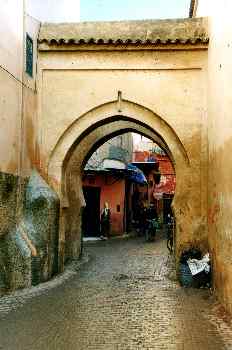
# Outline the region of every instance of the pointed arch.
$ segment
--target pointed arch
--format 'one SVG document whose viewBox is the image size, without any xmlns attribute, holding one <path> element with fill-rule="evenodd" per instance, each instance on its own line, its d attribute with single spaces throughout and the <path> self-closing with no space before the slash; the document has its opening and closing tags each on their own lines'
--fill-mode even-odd
<svg viewBox="0 0 232 350">
<path fill-rule="evenodd" d="M 72 258 L 76 257 L 80 249 L 81 225 L 81 212 L 85 203 L 82 188 L 82 172 L 83 164 L 91 153 L 104 142 L 115 135 L 122 133 L 128 130 L 132 130 L 150 138 L 160 145 L 168 154 L 172 161 L 175 168 L 176 176 L 176 191 L 173 203 L 173 207 L 178 224 L 176 234 L 177 255 L 181 245 L 180 232 L 186 229 L 186 222 L 185 213 L 191 214 L 192 208 L 189 204 L 189 192 L 186 192 L 186 185 L 190 178 L 191 170 L 191 163 L 187 152 L 183 144 L 175 131 L 164 119 L 145 107 L 132 102 L 123 100 L 121 103 L 119 112 L 117 101 L 110 102 L 96 107 L 78 118 L 66 129 L 56 144 L 50 156 L 47 172 L 48 181 L 59 194 L 61 201 L 60 230 L 60 251 L 59 256 L 61 257 L 60 266 L 63 266 L 65 257 Z M 72 194 L 72 203 L 69 202 L 69 195 L 70 181 L 72 181 L 74 190 Z M 70 212 L 74 202 L 75 202 L 76 215 L 71 217 Z M 79 156 L 74 159 L 74 153 Z M 75 177 L 71 176 L 75 171 Z"/>
</svg>

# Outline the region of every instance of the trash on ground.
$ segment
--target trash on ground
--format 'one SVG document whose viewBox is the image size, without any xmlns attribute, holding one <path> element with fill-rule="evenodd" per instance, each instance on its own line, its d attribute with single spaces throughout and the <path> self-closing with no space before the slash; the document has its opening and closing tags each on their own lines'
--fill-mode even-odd
<svg viewBox="0 0 232 350">
<path fill-rule="evenodd" d="M 199 249 L 192 248 L 187 251 L 183 252 L 180 259 L 180 266 L 179 273 L 180 281 L 181 285 L 185 287 L 202 288 L 209 288 L 211 280 L 210 257 L 208 252 L 203 257 Z"/>
<path fill-rule="evenodd" d="M 202 259 L 198 260 L 199 259 L 189 259 L 188 258 L 187 263 L 193 276 L 196 275 L 201 272 L 204 271 L 207 273 L 211 272 L 210 271 L 210 267 L 209 262 L 210 262 L 209 253 L 208 253 L 204 255 Z"/>
</svg>

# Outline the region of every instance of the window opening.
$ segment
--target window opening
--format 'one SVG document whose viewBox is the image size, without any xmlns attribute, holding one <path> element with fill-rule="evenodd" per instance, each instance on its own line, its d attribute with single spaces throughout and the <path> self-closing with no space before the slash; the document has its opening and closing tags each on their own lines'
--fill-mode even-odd
<svg viewBox="0 0 232 350">
<path fill-rule="evenodd" d="M 33 77 L 33 41 L 31 37 L 27 34 L 26 37 L 26 73 L 31 77 Z"/>
</svg>

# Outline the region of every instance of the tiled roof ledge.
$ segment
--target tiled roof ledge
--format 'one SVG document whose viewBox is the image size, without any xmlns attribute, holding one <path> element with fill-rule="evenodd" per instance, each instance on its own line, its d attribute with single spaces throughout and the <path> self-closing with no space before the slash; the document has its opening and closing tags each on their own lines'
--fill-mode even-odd
<svg viewBox="0 0 232 350">
<path fill-rule="evenodd" d="M 208 24 L 207 18 L 189 18 L 185 19 L 152 20 L 130 21 L 94 22 L 66 23 L 55 24 L 47 23 L 42 24 L 38 40 L 40 49 L 47 47 L 48 50 L 50 46 L 66 46 L 107 45 L 142 46 L 183 45 L 197 45 L 201 44 L 205 45 L 209 42 L 208 31 Z"/>
</svg>

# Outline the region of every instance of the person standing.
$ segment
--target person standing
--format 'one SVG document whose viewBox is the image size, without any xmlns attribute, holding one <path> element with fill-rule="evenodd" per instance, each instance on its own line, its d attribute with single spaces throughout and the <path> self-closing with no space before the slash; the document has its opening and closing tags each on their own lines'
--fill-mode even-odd
<svg viewBox="0 0 232 350">
<path fill-rule="evenodd" d="M 104 208 L 102 209 L 101 216 L 101 239 L 108 239 L 110 235 L 110 211 L 109 206 L 107 202 L 104 203 Z"/>
</svg>

